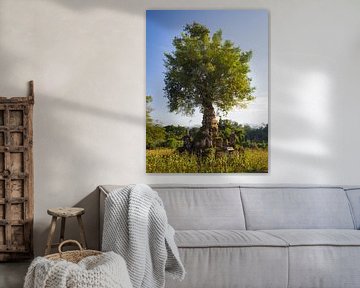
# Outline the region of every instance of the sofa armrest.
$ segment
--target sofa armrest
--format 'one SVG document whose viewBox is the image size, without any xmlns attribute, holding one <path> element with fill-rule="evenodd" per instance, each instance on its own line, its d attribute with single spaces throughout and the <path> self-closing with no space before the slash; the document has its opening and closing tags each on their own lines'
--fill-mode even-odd
<svg viewBox="0 0 360 288">
<path fill-rule="evenodd" d="M 108 195 L 109 195 L 107 191 L 106 192 L 102 186 L 99 186 L 99 225 L 99 250 L 101 250 L 102 242 L 103 225 L 104 219 L 104 210 L 105 200 Z"/>
</svg>

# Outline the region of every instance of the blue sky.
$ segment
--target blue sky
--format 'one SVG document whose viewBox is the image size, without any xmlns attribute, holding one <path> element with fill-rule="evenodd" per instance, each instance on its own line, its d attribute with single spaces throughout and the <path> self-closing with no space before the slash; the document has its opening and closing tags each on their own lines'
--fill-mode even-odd
<svg viewBox="0 0 360 288">
<path fill-rule="evenodd" d="M 256 88 L 254 94 L 256 98 L 246 109 L 240 109 L 236 108 L 230 112 L 224 118 L 233 120 L 243 124 L 258 125 L 264 123 L 268 123 L 268 12 L 265 10 L 148 10 L 146 14 L 146 95 L 151 95 L 153 98 L 152 106 L 153 110 L 152 115 L 153 119 L 165 125 L 172 124 L 186 126 L 201 126 L 202 114 L 197 111 L 194 116 L 188 117 L 168 111 L 167 104 L 167 100 L 164 96 L 164 52 L 169 52 L 173 51 L 172 41 L 175 36 L 179 36 L 186 24 L 194 22 L 198 22 L 210 28 L 211 34 L 220 29 L 223 31 L 223 39 L 232 41 L 244 51 L 253 50 L 253 56 L 250 63 L 251 72 L 250 76 L 252 79 L 252 86 Z"/>
</svg>

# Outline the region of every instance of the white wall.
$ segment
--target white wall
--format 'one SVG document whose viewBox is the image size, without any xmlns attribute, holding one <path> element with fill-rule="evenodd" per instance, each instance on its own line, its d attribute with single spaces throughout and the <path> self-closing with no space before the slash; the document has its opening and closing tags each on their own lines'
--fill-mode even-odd
<svg viewBox="0 0 360 288">
<path fill-rule="evenodd" d="M 355 0 L 239 1 L 206 1 L 70 0 L 0 0 L 0 95 L 26 95 L 26 82 L 33 78 L 36 89 L 34 151 L 35 163 L 35 246 L 37 253 L 42 253 L 50 219 L 46 212 L 47 207 L 81 205 L 87 208 L 86 231 L 91 246 L 96 246 L 96 187 L 100 184 L 133 183 L 137 182 L 154 183 L 261 183 L 359 184 L 360 138 L 357 127 L 360 122 L 360 95 L 359 91 L 360 59 L 360 1 Z M 271 153 L 269 174 L 251 175 L 145 175 L 145 12 L 146 8 L 177 9 L 266 8 L 270 13 L 270 103 Z"/>
</svg>

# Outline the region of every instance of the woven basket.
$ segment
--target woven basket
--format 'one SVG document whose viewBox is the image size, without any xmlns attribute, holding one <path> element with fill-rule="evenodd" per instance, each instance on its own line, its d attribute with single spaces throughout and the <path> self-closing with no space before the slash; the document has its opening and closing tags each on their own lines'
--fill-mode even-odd
<svg viewBox="0 0 360 288">
<path fill-rule="evenodd" d="M 94 250 L 87 250 L 83 249 L 81 245 L 78 241 L 74 240 L 66 240 L 61 243 L 58 248 L 59 253 L 55 253 L 46 256 L 44 257 L 50 260 L 65 260 L 70 262 L 77 263 L 86 257 L 90 256 L 94 256 L 102 254 L 102 252 Z M 63 245 L 67 244 L 69 243 L 76 244 L 79 248 L 79 250 L 67 251 L 63 252 L 62 249 Z"/>
</svg>

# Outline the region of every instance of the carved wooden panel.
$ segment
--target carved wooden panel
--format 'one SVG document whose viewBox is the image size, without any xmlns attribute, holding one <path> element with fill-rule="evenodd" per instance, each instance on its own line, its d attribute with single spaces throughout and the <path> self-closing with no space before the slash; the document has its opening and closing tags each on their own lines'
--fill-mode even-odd
<svg viewBox="0 0 360 288">
<path fill-rule="evenodd" d="M 11 97 L 13 98 L 0 97 L 0 261 L 5 261 L 21 259 L 32 257 L 33 253 L 32 233 L 33 221 L 33 162 L 32 153 L 33 135 L 32 116 L 34 100 L 33 85 L 32 80 L 30 83 L 30 96 L 24 97 Z"/>
</svg>

